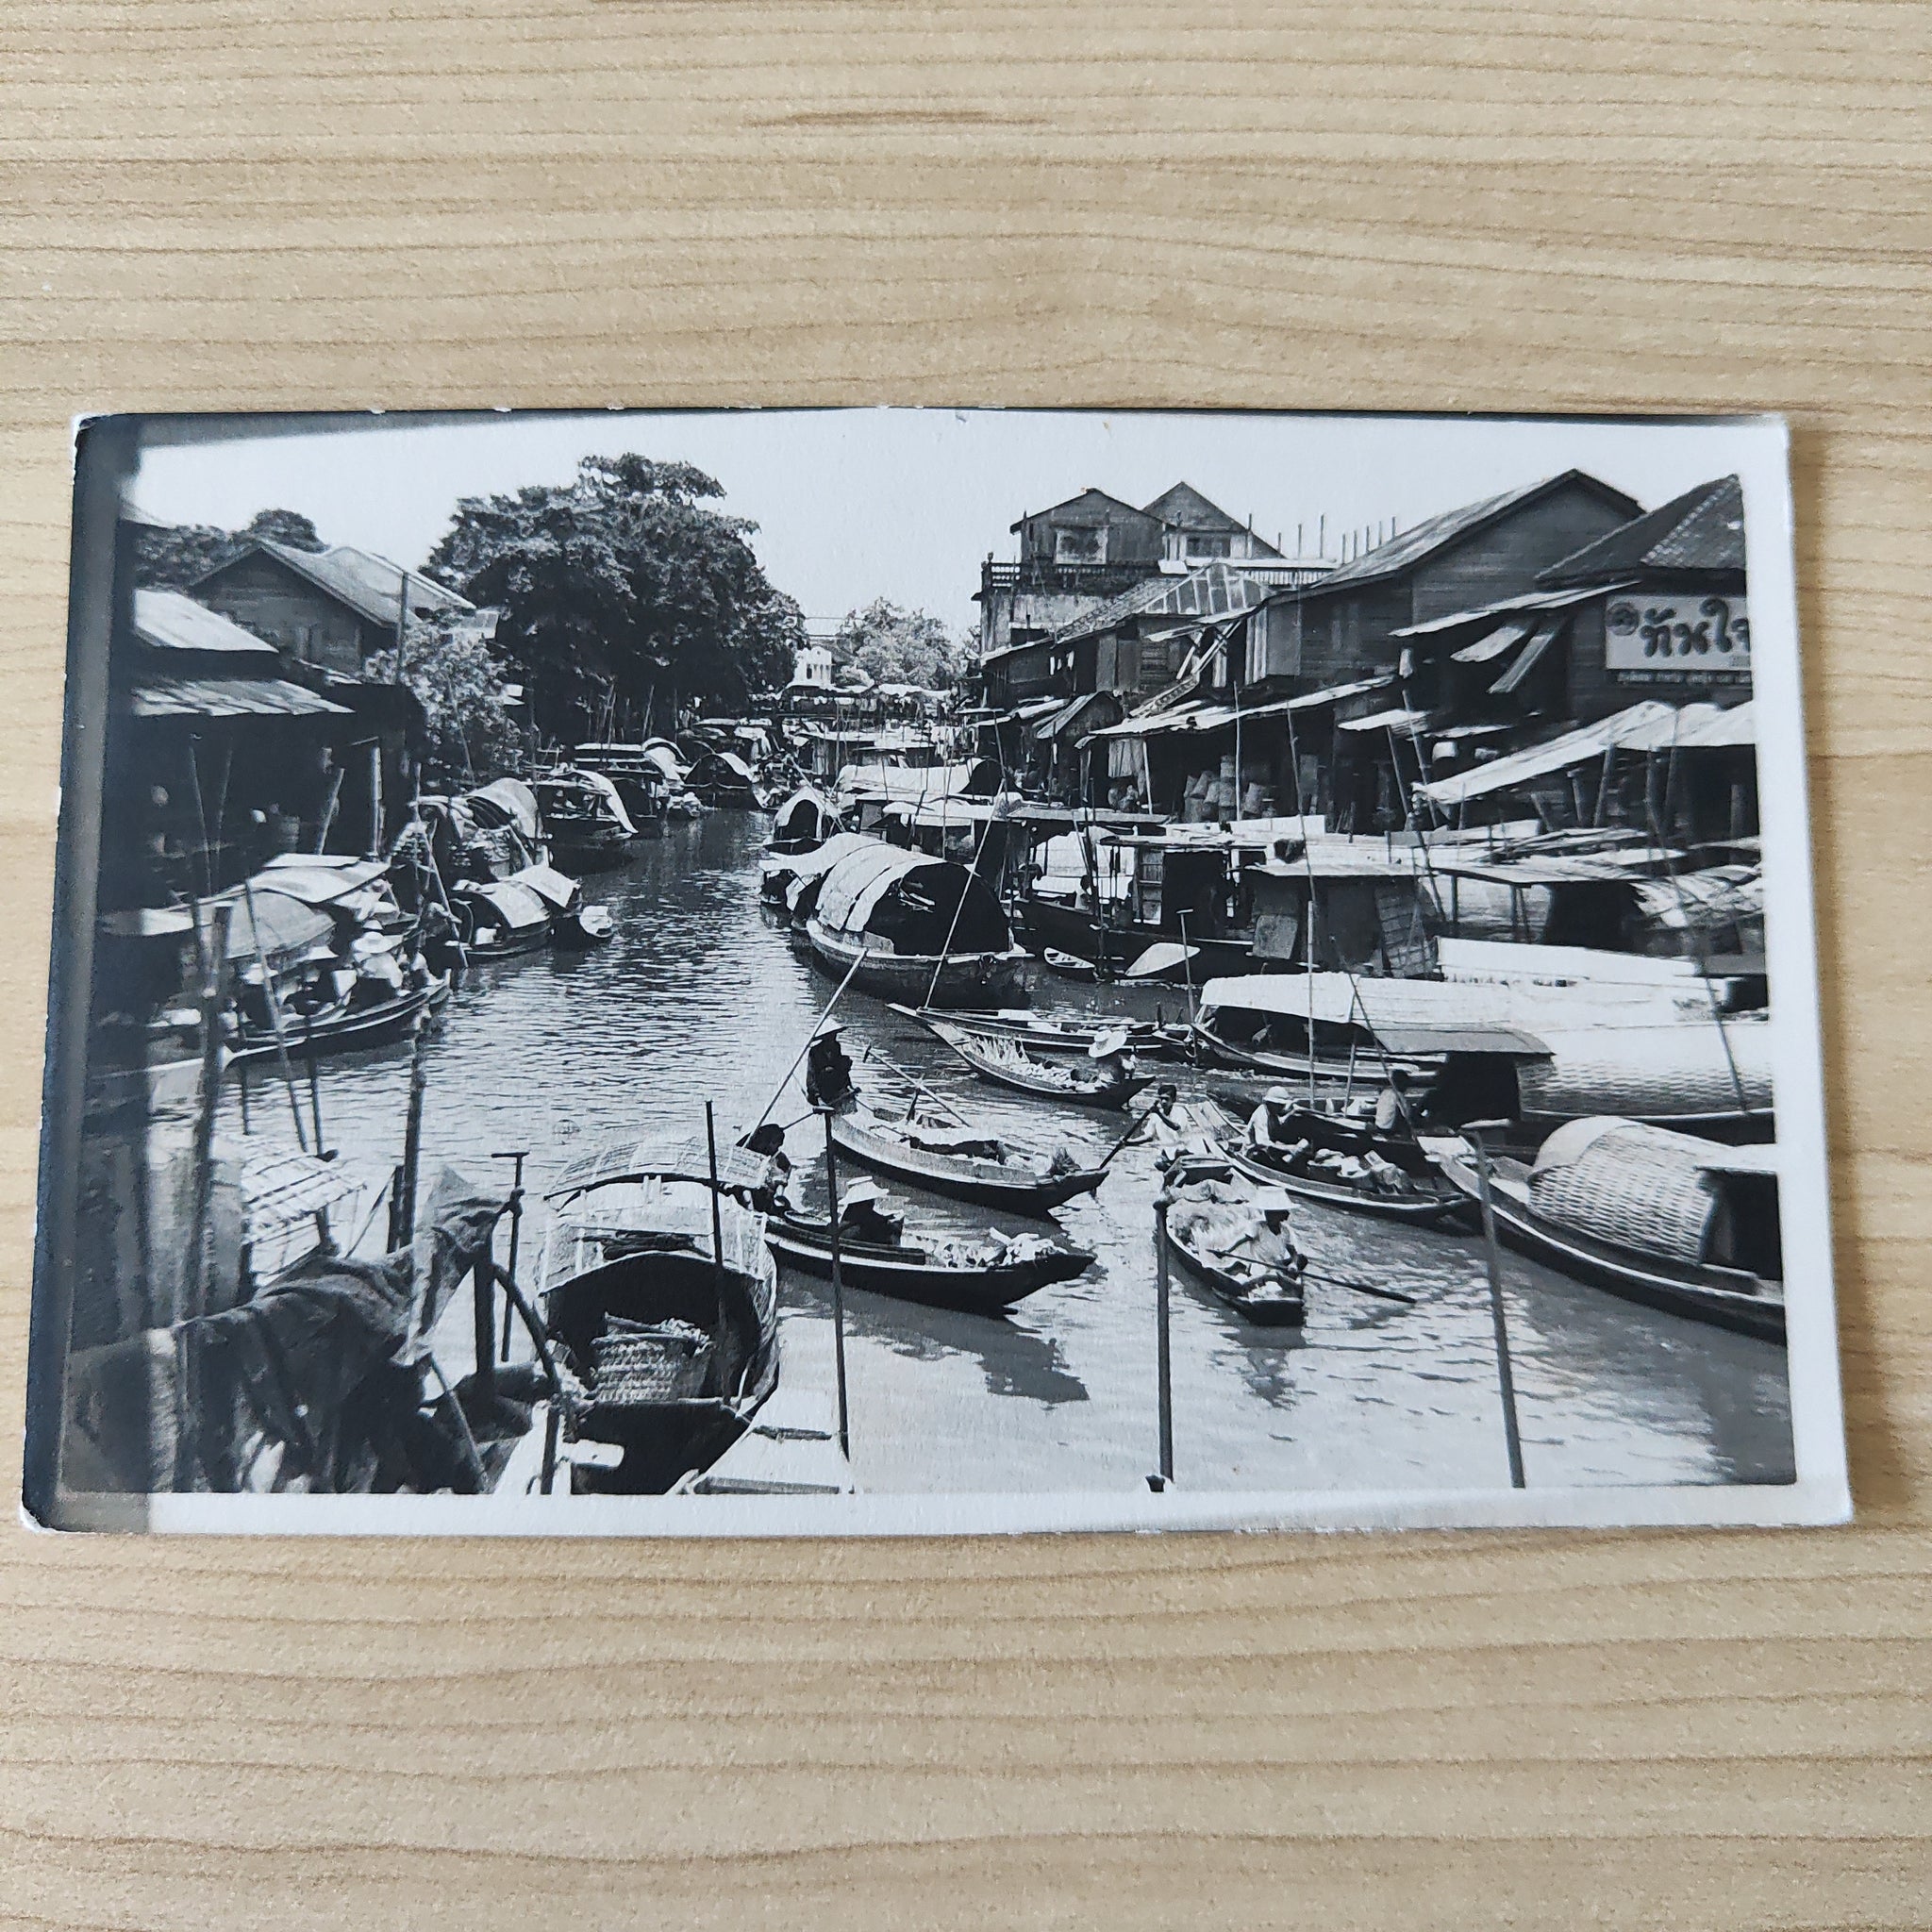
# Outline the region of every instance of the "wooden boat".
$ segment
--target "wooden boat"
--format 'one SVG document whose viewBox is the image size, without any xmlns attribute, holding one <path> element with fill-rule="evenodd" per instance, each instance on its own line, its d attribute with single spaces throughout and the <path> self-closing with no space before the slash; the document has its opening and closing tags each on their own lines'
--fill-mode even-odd
<svg viewBox="0 0 1932 1932">
<path fill-rule="evenodd" d="M 450 888 L 451 902 L 462 925 L 464 942 L 471 958 L 477 960 L 513 957 L 542 948 L 551 939 L 557 915 L 549 900 L 521 881 L 521 876 L 508 880 L 460 880 Z"/>
<path fill-rule="evenodd" d="M 742 808 L 756 805 L 756 774 L 741 757 L 731 751 L 700 751 L 688 767 L 687 784 L 703 803 L 715 807 Z"/>
<path fill-rule="evenodd" d="M 1302 1276 L 1307 1264 L 1265 1200 L 1215 1179 L 1183 1170 L 1185 1177 L 1174 1192 L 1165 1217 L 1169 1253 L 1181 1269 L 1232 1309 L 1259 1325 L 1300 1328 L 1306 1316 Z"/>
<path fill-rule="evenodd" d="M 853 1110 L 833 1115 L 832 1135 L 839 1151 L 850 1159 L 908 1185 L 988 1207 L 1041 1216 L 1078 1195 L 1095 1191 L 1104 1177 L 1103 1170 L 1072 1168 L 1058 1173 L 1036 1169 L 991 1136 L 937 1129 Z M 944 1143 L 948 1138 L 960 1144 L 949 1150 Z"/>
<path fill-rule="evenodd" d="M 1084 959 L 1047 945 L 1041 953 L 1041 963 L 1056 975 L 1077 983 L 1093 984 L 1100 979 L 1100 970 L 1096 962 Z"/>
<path fill-rule="evenodd" d="M 1220 1140 L 1232 1170 L 1251 1180 L 1331 1208 L 1424 1226 L 1464 1213 L 1467 1204 L 1460 1191 L 1445 1180 L 1414 1140 L 1376 1134 L 1372 1126 L 1305 1106 L 1289 1111 L 1276 1129 L 1280 1144 L 1262 1146 L 1248 1139 L 1241 1123 Z"/>
<path fill-rule="evenodd" d="M 874 840 L 838 860 L 818 883 L 816 903 L 806 924 L 814 958 L 821 969 L 841 983 L 850 975 L 861 990 L 890 999 L 914 999 L 949 1006 L 985 1006 L 1016 988 L 1027 957 L 1012 941 L 1005 913 L 986 882 L 969 867 Z"/>
<path fill-rule="evenodd" d="M 1034 1095 L 1094 1107 L 1120 1108 L 1151 1082 L 1153 1074 L 1141 1072 L 1133 1054 L 1125 1048 L 1103 1058 L 1036 1054 L 1019 1040 L 963 1029 L 938 1016 L 927 1015 L 924 1024 L 981 1077 L 991 1082 Z"/>
<path fill-rule="evenodd" d="M 1035 1235 L 1007 1244 L 907 1241 L 897 1216 L 874 1216 L 891 1239 L 862 1240 L 842 1232 L 839 1250 L 842 1284 L 923 1305 L 995 1316 L 1043 1287 L 1080 1275 L 1095 1257 L 1090 1253 Z M 828 1280 L 831 1270 L 830 1223 L 774 1213 L 767 1236 L 774 1253 L 787 1265 Z"/>
<path fill-rule="evenodd" d="M 567 950 L 580 950 L 608 941 L 614 934 L 614 917 L 607 906 L 579 904 L 575 909 L 558 918 L 552 932 L 553 943 Z"/>
<path fill-rule="evenodd" d="M 720 1148 L 715 1222 L 708 1151 L 702 1141 L 682 1147 L 614 1142 L 572 1166 L 549 1195 L 556 1212 L 537 1272 L 546 1329 L 584 1394 L 566 1418 L 570 1439 L 613 1445 L 623 1452 L 614 1467 L 574 1460 L 573 1489 L 617 1493 L 665 1493 L 695 1471 L 707 1469 L 741 1436 L 776 1384 L 779 1373 L 775 1270 L 767 1250 L 765 1218 L 754 1204 L 770 1181 L 770 1162 L 741 1148 Z"/>
<path fill-rule="evenodd" d="M 672 777 L 662 762 L 642 745 L 599 742 L 576 745 L 571 761 L 576 769 L 602 775 L 610 782 L 626 815 L 638 833 L 645 837 L 661 837 L 672 791 Z"/>
<path fill-rule="evenodd" d="M 1784 1341 L 1785 1321 L 1774 1147 L 1725 1147 L 1619 1118 L 1573 1122 L 1546 1140 L 1534 1166 L 1504 1156 L 1491 1157 L 1491 1198 L 1498 1238 L 1518 1252 L 1626 1300 L 1773 1341 Z M 1457 1136 L 1425 1143 L 1442 1174 L 1472 1202 L 1480 1202 L 1480 1184 L 1474 1148 Z"/>
<path fill-rule="evenodd" d="M 774 808 L 774 824 L 765 851 L 775 858 L 794 857 L 817 850 L 841 828 L 836 805 L 813 785 L 800 785 Z"/>
<path fill-rule="evenodd" d="M 283 1009 L 283 1038 L 291 1058 L 303 1059 L 375 1046 L 405 1036 L 420 1015 L 437 1010 L 450 996 L 449 976 L 433 974 L 425 983 L 407 985 L 401 991 L 378 996 L 350 994 L 312 1011 Z M 228 1058 L 230 1064 L 275 1059 L 282 1050 L 273 1024 L 245 1018 L 235 1035 Z M 367 983 L 358 977 L 357 988 L 365 988 Z"/>
<path fill-rule="evenodd" d="M 1124 1034 L 1125 1043 L 1139 1056 L 1158 1058 L 1170 1049 L 1163 1031 L 1151 1022 L 1124 1016 L 1074 1020 L 1022 1008 L 1004 1008 L 991 1011 L 953 1010 L 940 1013 L 900 1003 L 891 1003 L 891 1011 L 926 1027 L 934 1018 L 959 1031 L 990 1039 L 1013 1041 L 1033 1054 L 1051 1057 L 1087 1057 L 1104 1037 Z"/>
<path fill-rule="evenodd" d="M 1041 952 L 1050 949 L 1087 963 L 1105 978 L 1120 978 L 1152 948 L 1165 942 L 1180 942 L 1184 937 L 1178 921 L 1162 924 L 1129 917 L 1116 906 L 1104 916 L 1091 909 L 1041 895 L 1022 899 L 1016 919 L 1024 942 Z M 1255 958 L 1252 932 L 1224 937 L 1206 937 L 1191 928 L 1184 936 L 1191 952 L 1190 967 L 1195 979 L 1261 971 L 1269 962 Z"/>
<path fill-rule="evenodd" d="M 546 835 L 557 857 L 576 871 L 603 869 L 622 864 L 637 851 L 640 836 L 609 777 L 587 769 L 565 765 L 534 780 Z"/>
</svg>

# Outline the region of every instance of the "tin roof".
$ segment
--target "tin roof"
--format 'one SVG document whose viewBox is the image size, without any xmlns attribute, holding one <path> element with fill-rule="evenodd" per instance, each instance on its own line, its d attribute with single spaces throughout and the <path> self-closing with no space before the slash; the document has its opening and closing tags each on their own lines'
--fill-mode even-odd
<svg viewBox="0 0 1932 1932">
<path fill-rule="evenodd" d="M 372 624 L 395 625 L 405 570 L 388 559 L 347 544 L 311 553 L 270 539 L 256 539 L 251 548 L 208 573 L 200 582 L 212 582 L 250 555 L 266 554 Z M 415 570 L 408 571 L 411 614 L 473 610 L 471 603 Z"/>
<path fill-rule="evenodd" d="M 1635 516 L 1640 508 L 1634 500 L 1582 471 L 1572 468 L 1557 475 L 1430 517 L 1323 577 L 1307 588 L 1311 594 L 1379 581 L 1407 570 L 1510 512 L 1572 483 L 1579 483 Z"/>
<path fill-rule="evenodd" d="M 1542 572 L 1537 580 L 1543 585 L 1567 585 L 1616 576 L 1641 570 L 1735 574 L 1740 577 L 1745 570 L 1744 513 L 1740 481 L 1735 475 L 1700 485 L 1654 510 L 1632 520 Z"/>
<path fill-rule="evenodd" d="M 131 691 L 131 708 L 135 717 L 197 716 L 202 717 L 350 715 L 349 708 L 282 679 L 157 677 L 142 680 Z"/>
<path fill-rule="evenodd" d="M 275 658 L 278 655 L 275 646 L 234 622 L 176 591 L 137 587 L 133 596 L 133 629 L 138 641 L 153 649 Z"/>
</svg>

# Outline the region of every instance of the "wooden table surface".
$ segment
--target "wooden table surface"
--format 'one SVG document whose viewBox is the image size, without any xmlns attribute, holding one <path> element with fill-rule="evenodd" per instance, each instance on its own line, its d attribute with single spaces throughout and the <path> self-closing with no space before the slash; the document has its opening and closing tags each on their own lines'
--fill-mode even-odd
<svg viewBox="0 0 1932 1932">
<path fill-rule="evenodd" d="M 0 12 L 0 555 L 6 592 L 0 818 L 8 902 L 0 1236 L 0 1455 L 16 1488 L 61 685 L 70 416 L 83 408 L 904 402 L 1617 410 L 1784 409 L 1794 423 L 1843 1342 L 1857 1525 L 1813 1533 L 1140 1539 L 728 1547 L 153 1541 L 0 1532 L 0 1920 L 77 1926 L 505 1925 L 1921 1925 L 1932 1921 L 1932 1357 L 1925 1337 L 1928 787 L 1931 783 L 1932 8 L 1626 0 L 1409 6 L 631 4 L 619 0 L 15 0 Z"/>
</svg>

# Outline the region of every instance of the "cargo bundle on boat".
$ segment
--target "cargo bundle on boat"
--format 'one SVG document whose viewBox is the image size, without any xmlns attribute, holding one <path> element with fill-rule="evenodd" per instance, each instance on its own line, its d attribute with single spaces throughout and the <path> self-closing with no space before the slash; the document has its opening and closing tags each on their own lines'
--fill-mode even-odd
<svg viewBox="0 0 1932 1932">
<path fill-rule="evenodd" d="M 1287 1198 L 1271 1191 L 1258 1191 L 1182 1168 L 1172 1193 L 1164 1219 L 1170 1253 L 1186 1273 L 1236 1312 L 1262 1326 L 1301 1327 L 1305 1318 L 1303 1277 L 1307 1263 L 1289 1233 Z"/>
<path fill-rule="evenodd" d="M 545 1324 L 580 1392 L 567 1420 L 572 1440 L 613 1445 L 623 1453 L 615 1467 L 574 1457 L 573 1487 L 581 1491 L 662 1494 L 692 1471 L 705 1469 L 738 1439 L 775 1385 L 779 1372 L 774 1269 L 767 1250 L 765 1217 L 755 1205 L 771 1181 L 771 1162 L 741 1148 L 720 1148 L 714 1158 L 704 1141 L 686 1144 L 614 1142 L 573 1163 L 548 1193 L 556 1214 L 538 1263 Z"/>
<path fill-rule="evenodd" d="M 1013 943 L 1005 913 L 994 894 L 974 873 L 963 866 L 873 841 L 840 859 L 824 876 L 807 929 L 814 957 L 824 970 L 841 981 L 851 972 L 862 991 L 924 1004 L 989 1005 L 1017 987 L 1026 955 Z"/>
<path fill-rule="evenodd" d="M 1491 1157 L 1490 1192 L 1498 1233 L 1508 1245 L 1574 1277 L 1607 1289 L 1620 1297 L 1768 1339 L 1784 1339 L 1784 1311 L 1776 1146 L 1724 1146 L 1621 1117 L 1574 1120 L 1548 1136 L 1532 1165 L 1502 1157 Z M 1429 1142 L 1441 1171 L 1474 1202 L 1480 1199 L 1482 1182 L 1474 1150 L 1458 1139 Z"/>
</svg>

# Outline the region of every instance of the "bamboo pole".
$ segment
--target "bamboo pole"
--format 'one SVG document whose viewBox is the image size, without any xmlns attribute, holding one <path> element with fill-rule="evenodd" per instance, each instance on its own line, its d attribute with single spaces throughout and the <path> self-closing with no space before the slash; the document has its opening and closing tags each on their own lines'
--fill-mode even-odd
<svg viewBox="0 0 1932 1932">
<path fill-rule="evenodd" d="M 1473 1123 L 1463 1129 L 1475 1152 L 1480 1205 L 1507 1447 L 1512 1488 L 1523 1490 L 1525 1486 L 1513 1374 L 1502 1290 L 1501 1256 L 1494 1219 L 1489 1155 L 1484 1135 L 1487 1128 L 1499 1123 Z"/>
<path fill-rule="evenodd" d="M 268 959 L 258 919 L 251 881 L 244 879 L 242 886 L 257 958 L 262 975 L 271 1022 L 299 1146 L 305 1154 L 309 1151 L 288 1046 L 279 995 Z"/>
<path fill-rule="evenodd" d="M 844 1314 L 836 1148 L 832 1128 L 833 1108 L 823 1108 L 825 1129 L 825 1154 L 828 1195 L 830 1270 L 834 1322 L 835 1363 L 839 1439 L 841 1452 L 849 1465 L 850 1444 L 847 1371 L 844 1340 Z"/>
<path fill-rule="evenodd" d="M 204 948 L 199 1006 L 202 1033 L 202 1055 L 199 1095 L 192 1151 L 192 1200 L 189 1256 L 179 1320 L 190 1320 L 206 1312 L 212 1193 L 212 1141 L 219 1099 L 223 1062 L 220 1019 L 225 982 L 227 941 L 233 907 L 225 901 L 210 908 L 210 925 L 201 936 Z"/>
<path fill-rule="evenodd" d="M 1158 1429 L 1159 1479 L 1154 1487 L 1161 1490 L 1173 1485 L 1174 1470 L 1171 1341 L 1171 1313 L 1170 1265 L 1167 1220 L 1169 1202 L 1164 1191 L 1156 1201 L 1157 1370 Z"/>
<path fill-rule="evenodd" d="M 724 1360 L 727 1333 L 725 1300 L 725 1264 L 723 1248 L 721 1191 L 713 1102 L 707 1100 L 705 1108 L 709 1174 L 716 1315 L 714 1337 L 714 1353 L 718 1367 L 720 1394 L 724 1393 Z"/>
</svg>

